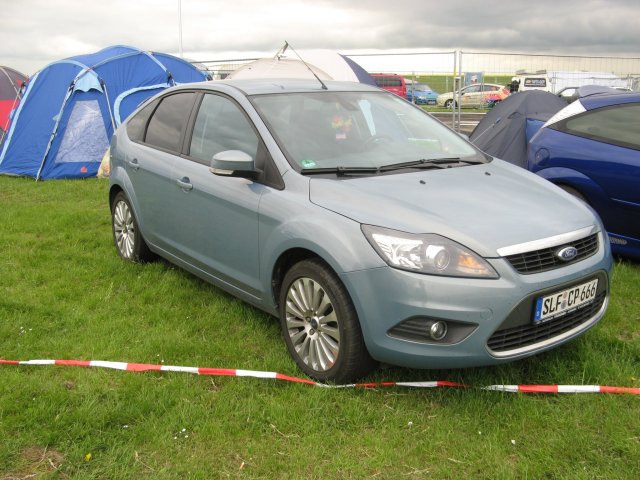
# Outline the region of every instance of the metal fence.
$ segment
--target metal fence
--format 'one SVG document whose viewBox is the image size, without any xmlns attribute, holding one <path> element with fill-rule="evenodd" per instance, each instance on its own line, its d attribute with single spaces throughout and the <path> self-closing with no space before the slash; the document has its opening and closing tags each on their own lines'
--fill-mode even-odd
<svg viewBox="0 0 640 480">
<path fill-rule="evenodd" d="M 634 91 L 640 91 L 640 57 L 547 55 L 495 52 L 476 52 L 457 50 L 440 52 L 414 52 L 346 53 L 347 56 L 371 73 L 397 73 L 421 83 L 425 83 L 438 93 L 453 92 L 454 100 L 460 100 L 456 92 L 470 83 L 493 84 L 508 86 L 514 77 L 518 79 L 544 77 L 548 80 L 547 90 L 555 93 L 563 86 L 581 86 L 587 84 L 595 84 L 627 88 Z M 256 59 L 233 59 L 198 62 L 215 79 L 222 79 L 239 67 Z M 452 107 L 452 126 L 459 130 L 462 102 L 456 101 Z"/>
<path fill-rule="evenodd" d="M 454 77 L 459 76 L 465 77 L 466 72 L 481 73 L 486 83 L 501 83 L 520 73 L 553 72 L 557 77 L 563 72 L 592 72 L 594 80 L 598 80 L 598 73 L 612 74 L 627 81 L 630 89 L 640 90 L 640 57 L 609 57 L 521 54 L 517 53 L 475 52 L 457 50 L 442 52 L 381 53 L 367 54 L 345 54 L 370 72 L 397 73 L 412 77 L 434 77 L 432 87 L 439 92 L 452 91 Z M 243 59 L 214 60 L 198 62 L 216 79 L 221 79 L 239 67 L 255 59 Z"/>
<path fill-rule="evenodd" d="M 470 78 L 472 73 L 487 83 L 509 83 L 514 76 L 528 74 L 546 74 L 559 80 L 558 85 L 565 84 L 578 77 L 595 84 L 605 84 L 614 76 L 621 81 L 615 86 L 622 85 L 635 91 L 640 90 L 640 58 L 543 55 L 508 53 L 455 51 L 451 52 L 417 53 L 352 54 L 347 55 L 370 72 L 399 73 L 412 78 L 429 78 L 431 87 L 440 92 L 452 91 L 453 77 L 463 77 L 463 83 Z M 566 78 L 567 82 L 559 81 Z"/>
</svg>

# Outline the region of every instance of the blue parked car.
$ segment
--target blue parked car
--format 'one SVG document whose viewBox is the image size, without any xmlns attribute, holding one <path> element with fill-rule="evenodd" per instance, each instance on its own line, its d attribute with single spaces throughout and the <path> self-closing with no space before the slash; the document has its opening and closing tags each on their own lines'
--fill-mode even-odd
<svg viewBox="0 0 640 480">
<path fill-rule="evenodd" d="M 406 88 L 406 99 L 410 102 L 414 103 L 418 105 L 436 105 L 437 98 L 439 94 L 431 89 L 432 88 L 425 84 L 415 83 L 411 84 L 407 83 Z"/>
<path fill-rule="evenodd" d="M 289 353 L 303 371 L 316 379 L 348 383 L 368 373 L 379 362 L 418 368 L 444 368 L 499 364 L 546 351 L 582 334 L 602 319 L 608 305 L 612 257 L 600 219 L 586 205 L 526 170 L 488 156 L 428 114 L 387 91 L 359 83 L 255 79 L 186 84 L 169 89 L 144 104 L 118 128 L 111 142 L 110 203 L 114 244 L 119 255 L 128 261 L 146 261 L 158 255 L 278 318 Z"/>
<path fill-rule="evenodd" d="M 530 141 L 528 153 L 528 169 L 556 184 L 589 204 L 601 217 L 607 230 L 614 253 L 640 259 L 640 93 L 618 93 L 614 94 L 586 96 L 575 101 L 552 117 Z"/>
</svg>

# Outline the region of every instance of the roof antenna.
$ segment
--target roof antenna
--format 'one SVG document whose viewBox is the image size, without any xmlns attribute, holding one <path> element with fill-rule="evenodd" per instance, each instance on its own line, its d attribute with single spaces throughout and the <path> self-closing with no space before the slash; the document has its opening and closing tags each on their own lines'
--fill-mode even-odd
<svg viewBox="0 0 640 480">
<path fill-rule="evenodd" d="M 302 58 L 293 47 L 289 45 L 287 41 L 285 39 L 285 44 L 281 51 L 283 55 L 287 48 L 290 48 L 305 66 L 313 75 L 318 81 L 321 85 L 323 90 L 328 90 L 327 86 L 325 84 L 319 77 Z"/>
<path fill-rule="evenodd" d="M 286 51 L 289 46 L 287 42 L 285 40 L 285 43 L 282 48 L 278 50 L 278 51 L 274 57 L 275 59 L 280 60 L 284 55 Z"/>
</svg>

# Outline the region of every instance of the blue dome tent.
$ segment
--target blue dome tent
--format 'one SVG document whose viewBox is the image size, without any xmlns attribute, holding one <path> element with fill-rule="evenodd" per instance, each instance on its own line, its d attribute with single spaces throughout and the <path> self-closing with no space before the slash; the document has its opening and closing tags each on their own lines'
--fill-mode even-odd
<svg viewBox="0 0 640 480">
<path fill-rule="evenodd" d="M 65 178 L 81 178 L 95 176 L 114 130 L 142 101 L 161 90 L 179 83 L 204 81 L 207 77 L 191 64 L 171 55 L 147 52 L 129 46 L 112 46 L 93 54 L 77 56 L 54 62 L 32 76 L 27 83 L 21 102 L 0 148 L 0 174 L 30 176 L 38 179 Z"/>
</svg>

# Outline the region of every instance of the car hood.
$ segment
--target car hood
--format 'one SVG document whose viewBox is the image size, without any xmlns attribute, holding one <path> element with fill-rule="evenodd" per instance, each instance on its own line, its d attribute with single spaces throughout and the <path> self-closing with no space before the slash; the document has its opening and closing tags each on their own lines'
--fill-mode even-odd
<svg viewBox="0 0 640 480">
<path fill-rule="evenodd" d="M 494 160 L 488 164 L 359 178 L 347 177 L 337 179 L 315 178 L 310 179 L 310 200 L 315 204 L 358 222 L 413 233 L 436 233 L 458 242 L 486 257 L 497 257 L 500 248 L 546 238 L 596 225 L 597 221 L 591 210 L 579 201 L 547 181 L 527 171 L 500 160 Z"/>
</svg>

